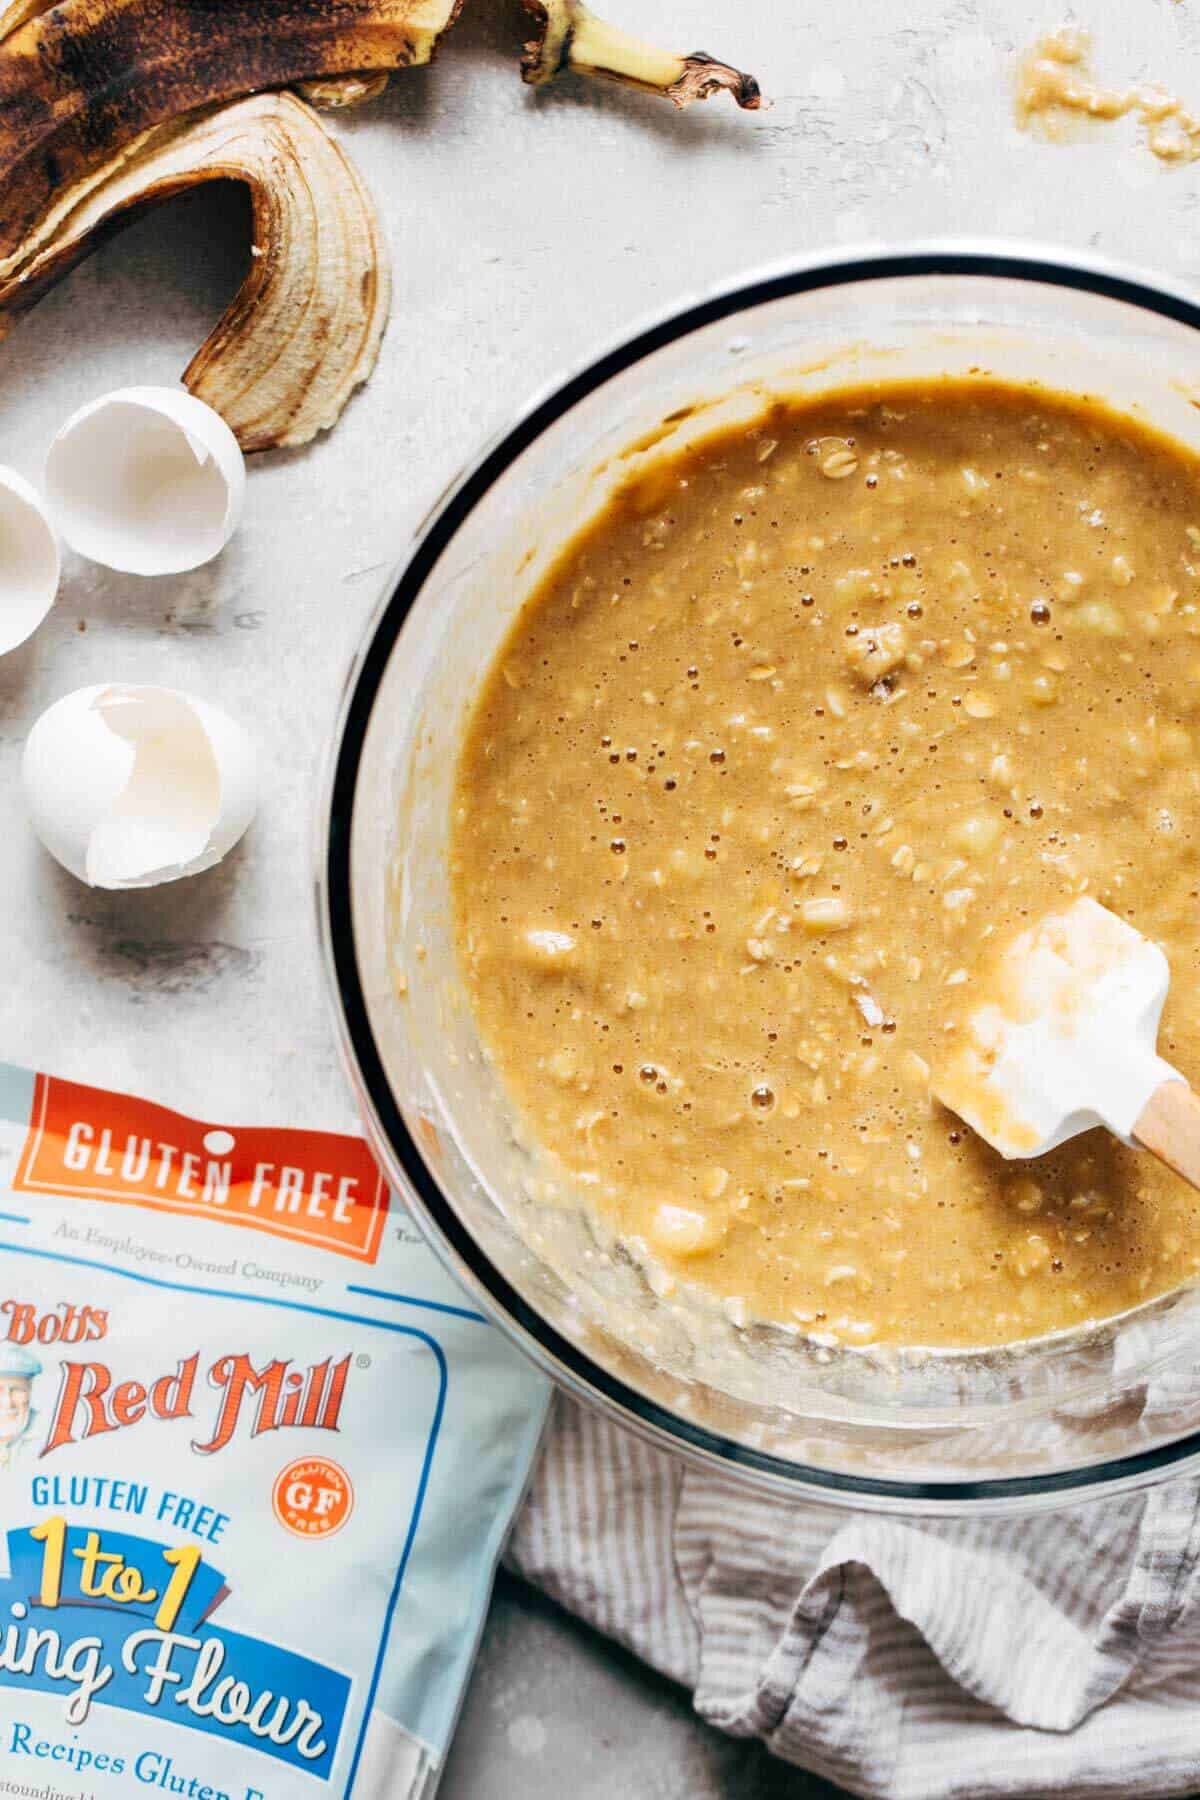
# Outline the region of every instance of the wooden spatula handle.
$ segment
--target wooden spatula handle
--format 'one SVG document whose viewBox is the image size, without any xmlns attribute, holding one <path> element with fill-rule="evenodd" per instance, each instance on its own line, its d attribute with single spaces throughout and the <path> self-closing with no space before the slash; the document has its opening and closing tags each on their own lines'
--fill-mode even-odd
<svg viewBox="0 0 1200 1800">
<path fill-rule="evenodd" d="M 1155 1090 L 1137 1118 L 1132 1133 L 1134 1139 L 1173 1169 L 1194 1187 L 1200 1188 L 1200 1097 L 1184 1080 L 1167 1080 Z"/>
</svg>

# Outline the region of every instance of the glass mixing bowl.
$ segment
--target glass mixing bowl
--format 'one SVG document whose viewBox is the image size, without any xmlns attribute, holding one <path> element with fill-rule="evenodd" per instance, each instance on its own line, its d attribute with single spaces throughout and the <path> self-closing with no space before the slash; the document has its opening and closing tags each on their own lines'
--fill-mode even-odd
<svg viewBox="0 0 1200 1800">
<path fill-rule="evenodd" d="M 912 1512 L 1034 1510 L 1153 1483 L 1200 1466 L 1200 1293 L 1191 1288 L 1094 1326 L 993 1351 L 827 1349 L 784 1327 L 737 1328 L 702 1299 L 656 1297 L 635 1257 L 575 1207 L 547 1203 L 480 1044 L 455 968 L 446 856 L 451 788 L 463 726 L 479 684 L 521 603 L 565 539 L 644 458 L 728 419 L 755 417 L 774 393 L 813 393 L 864 378 L 990 372 L 1102 397 L 1200 449 L 1200 308 L 1183 293 L 1099 262 L 1016 247 L 950 244 L 795 262 L 681 304 L 556 385 L 484 451 L 434 508 L 379 608 L 352 670 L 329 772 L 320 902 L 328 968 L 350 1071 L 379 1160 L 436 1248 L 485 1310 L 564 1388 L 660 1444 L 757 1485 L 853 1506 Z"/>
</svg>

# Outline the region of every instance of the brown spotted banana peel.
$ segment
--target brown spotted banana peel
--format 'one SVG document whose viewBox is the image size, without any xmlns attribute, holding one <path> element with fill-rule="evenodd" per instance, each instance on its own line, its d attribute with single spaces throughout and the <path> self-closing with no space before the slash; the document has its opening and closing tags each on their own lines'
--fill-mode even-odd
<svg viewBox="0 0 1200 1800">
<path fill-rule="evenodd" d="M 363 72 L 347 75 L 322 77 L 296 82 L 296 89 L 311 105 L 330 110 L 343 110 L 361 105 L 377 98 L 385 91 L 389 82 L 389 73 L 370 74 Z"/>
<path fill-rule="evenodd" d="M 31 19 L 49 10 L 56 0 L 12 0 L 0 12 L 0 42 Z"/>
<path fill-rule="evenodd" d="M 666 96 L 680 109 L 721 90 L 729 92 L 741 108 L 756 109 L 763 103 L 756 78 L 700 52 L 685 55 L 668 53 L 597 18 L 580 0 L 522 0 L 537 33 L 526 45 L 522 68 L 524 79 L 534 85 L 544 84 L 564 69 L 609 79 Z"/>
<path fill-rule="evenodd" d="M 202 110 L 143 132 L 115 156 L 62 191 L 15 254 L 0 260 L 0 336 L 9 321 L 132 211 L 211 179 L 233 179 L 247 184 L 252 204 L 252 264 L 237 295 L 183 375 L 189 390 L 225 417 L 245 451 L 303 444 L 334 423 L 349 397 L 374 366 L 389 310 L 390 268 L 373 203 L 358 173 L 309 107 L 291 94 L 276 92 Z"/>
<path fill-rule="evenodd" d="M 25 20 L 7 31 L 0 15 L 0 256 L 13 253 L 59 192 L 150 128 L 195 109 L 308 78 L 372 74 L 428 61 L 457 14 L 462 0 L 217 0 L 70 0 L 30 15 L 29 0 L 16 0 Z"/>
<path fill-rule="evenodd" d="M 325 106 L 352 106 L 379 93 L 391 70 L 427 62 L 459 13 L 462 0 L 196 0 L 0 0 L 0 330 L 86 252 L 91 240 L 143 205 L 218 175 L 244 180 L 251 189 L 255 223 L 254 265 L 234 302 L 184 374 L 189 387 L 225 415 L 247 449 L 299 444 L 333 423 L 350 392 L 371 372 L 386 319 L 390 279 L 375 214 L 359 176 L 305 107 L 260 90 L 294 85 Z M 673 57 L 605 25 L 576 0 L 523 0 L 538 29 L 522 65 L 526 80 L 543 83 L 562 68 L 601 75 L 665 94 L 680 106 L 724 88 L 747 108 L 760 104 L 755 79 L 702 55 Z M 248 93 L 259 97 L 232 107 L 230 132 L 221 123 L 224 104 Z"/>
</svg>

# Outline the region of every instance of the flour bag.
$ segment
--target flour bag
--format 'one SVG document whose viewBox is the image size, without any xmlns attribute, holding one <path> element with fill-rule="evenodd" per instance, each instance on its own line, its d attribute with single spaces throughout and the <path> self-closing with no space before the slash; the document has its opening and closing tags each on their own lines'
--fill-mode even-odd
<svg viewBox="0 0 1200 1800">
<path fill-rule="evenodd" d="M 530 1467 L 547 1408 L 547 1387 L 441 1271 L 359 1140 L 324 1132 L 211 1127 L 142 1101 L 0 1065 L 0 1792 L 49 1800 L 324 1800 L 428 1800 L 446 1751 L 504 1536 Z"/>
</svg>

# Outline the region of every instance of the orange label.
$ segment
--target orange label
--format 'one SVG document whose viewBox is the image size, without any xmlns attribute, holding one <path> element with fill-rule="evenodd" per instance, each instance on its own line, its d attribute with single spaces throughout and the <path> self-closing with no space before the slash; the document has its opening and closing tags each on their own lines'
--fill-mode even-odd
<svg viewBox="0 0 1200 1800">
<path fill-rule="evenodd" d="M 13 1184 L 17 1190 L 130 1204 L 158 1211 L 187 1213 L 297 1241 L 368 1262 L 375 1260 L 388 1208 L 388 1191 L 364 1141 L 339 1134 L 294 1130 L 214 1127 L 138 1099 L 38 1074 L 30 1127 Z"/>
<path fill-rule="evenodd" d="M 279 1522 L 296 1536 L 312 1539 L 327 1538 L 339 1530 L 351 1515 L 354 1502 L 353 1488 L 348 1475 L 341 1465 L 324 1457 L 304 1457 L 295 1460 L 282 1470 L 275 1482 L 272 1494 L 273 1509 Z"/>
</svg>

